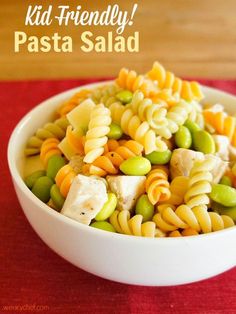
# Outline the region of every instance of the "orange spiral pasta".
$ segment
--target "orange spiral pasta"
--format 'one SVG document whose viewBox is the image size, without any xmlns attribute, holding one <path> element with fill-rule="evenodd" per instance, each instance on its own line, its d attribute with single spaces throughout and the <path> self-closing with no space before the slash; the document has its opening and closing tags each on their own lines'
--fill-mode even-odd
<svg viewBox="0 0 236 314">
<path fill-rule="evenodd" d="M 206 123 L 213 127 L 216 132 L 216 133 L 227 136 L 234 147 L 235 145 L 236 147 L 236 121 L 235 117 L 230 116 L 225 113 L 226 112 L 221 111 L 213 112 L 215 111 L 208 110 L 204 110 L 203 113 L 205 120 Z"/>
<path fill-rule="evenodd" d="M 169 233 L 168 237 L 176 237 L 189 236 L 198 235 L 199 233 L 195 230 L 192 228 L 188 228 L 181 231 L 182 230 L 176 230 Z"/>
<path fill-rule="evenodd" d="M 107 175 L 108 174 L 117 174 L 118 172 L 118 171 L 117 167 L 114 166 L 112 162 L 108 157 L 103 155 L 104 156 L 100 156 L 91 164 L 86 164 L 84 165 L 82 170 L 84 174 L 95 175 L 101 177 L 103 177 Z"/>
<path fill-rule="evenodd" d="M 99 156 L 90 166 L 86 164 L 83 168 L 84 173 L 88 173 L 94 175 L 101 176 L 105 176 L 108 174 L 117 174 L 120 165 L 123 161 L 132 157 L 142 155 L 143 147 L 140 143 L 132 140 L 126 141 L 120 141 L 120 147 L 118 142 L 113 140 L 109 144 L 108 140 L 107 147 L 111 146 L 115 147 L 118 143 L 118 147 L 113 150 L 109 151 L 102 156 Z"/>
<path fill-rule="evenodd" d="M 169 187 L 168 177 L 167 170 L 163 167 L 158 167 L 155 169 L 151 170 L 147 176 L 146 183 L 145 181 L 145 186 L 149 201 L 154 205 L 158 202 L 165 201 L 169 199 L 171 195 L 171 193 Z"/>
<path fill-rule="evenodd" d="M 122 88 L 135 92 L 137 90 L 141 90 L 145 97 L 147 97 L 151 95 L 155 92 L 154 84 L 153 84 L 149 81 L 142 75 L 136 75 L 138 74 L 134 71 L 130 71 L 126 68 L 122 68 L 119 73 L 117 80 L 116 78 L 116 83 Z"/>
<path fill-rule="evenodd" d="M 75 178 L 76 174 L 76 173 L 73 169 L 68 163 L 67 165 L 63 166 L 58 172 L 55 178 L 56 185 L 57 185 L 63 197 L 66 197 L 68 193 L 73 180 Z"/>
<path fill-rule="evenodd" d="M 70 98 L 68 101 L 64 102 L 60 108 L 58 109 L 58 113 L 61 117 L 65 116 L 71 111 L 85 99 L 90 95 L 91 91 L 86 89 L 83 89 L 81 90 Z"/>
<path fill-rule="evenodd" d="M 60 149 L 58 148 L 58 144 L 60 143 L 58 139 L 56 138 L 47 138 L 43 143 L 40 150 L 40 158 L 44 164 L 46 166 L 50 157 L 56 155 L 62 155 L 62 153 Z"/>
<path fill-rule="evenodd" d="M 182 98 L 190 101 L 191 100 L 196 100 L 200 101 L 203 97 L 203 95 L 200 86 L 197 82 L 192 81 L 192 82 L 182 80 L 174 75 L 172 72 L 166 71 L 164 67 L 158 62 L 154 62 L 152 69 L 147 73 L 147 75 L 151 80 L 159 82 L 158 83 L 158 87 L 161 89 L 168 89 L 172 90 L 173 93 L 177 93 Z"/>
<path fill-rule="evenodd" d="M 110 151 L 115 151 L 121 144 L 122 146 L 121 141 L 118 141 L 114 139 L 109 139 L 104 147 L 104 155 Z"/>
<path fill-rule="evenodd" d="M 68 143 L 72 148 L 76 154 L 83 155 L 84 155 L 84 148 L 85 140 L 85 136 L 80 136 L 78 137 L 72 130 L 72 126 L 68 126 L 66 133 L 66 138 L 68 142 Z"/>
</svg>

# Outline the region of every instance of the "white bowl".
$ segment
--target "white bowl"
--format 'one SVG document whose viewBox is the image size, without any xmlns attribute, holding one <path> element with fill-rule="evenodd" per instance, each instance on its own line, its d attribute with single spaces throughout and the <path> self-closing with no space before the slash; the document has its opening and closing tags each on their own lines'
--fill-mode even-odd
<svg viewBox="0 0 236 314">
<path fill-rule="evenodd" d="M 14 185 L 19 201 L 28 220 L 38 235 L 51 249 L 71 263 L 84 270 L 104 278 L 123 283 L 152 286 L 163 286 L 184 284 L 201 280 L 220 274 L 236 265 L 236 227 L 208 234 L 178 238 L 146 238 L 130 236 L 107 232 L 81 224 L 51 209 L 34 196 L 24 183 L 21 176 L 24 162 L 23 148 L 27 140 L 35 131 L 39 127 L 48 121 L 57 107 L 77 91 L 82 88 L 79 87 L 60 94 L 45 101 L 32 110 L 19 122 L 10 139 L 8 150 L 8 161 Z M 212 88 L 204 87 L 207 102 L 223 104 L 229 112 L 234 110 L 236 102 L 236 97 Z M 87 88 L 98 86 L 103 83 L 86 85 Z"/>
</svg>

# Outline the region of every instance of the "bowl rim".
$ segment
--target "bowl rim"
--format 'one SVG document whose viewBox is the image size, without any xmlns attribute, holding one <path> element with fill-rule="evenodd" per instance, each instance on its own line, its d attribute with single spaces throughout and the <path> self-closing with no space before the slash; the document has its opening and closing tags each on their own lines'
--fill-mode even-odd
<svg viewBox="0 0 236 314">
<path fill-rule="evenodd" d="M 94 88 L 105 84 L 109 84 L 115 80 L 110 80 L 108 81 L 101 81 L 78 86 L 54 95 L 46 99 L 35 106 L 21 118 L 13 130 L 8 142 L 7 155 L 8 163 L 12 179 L 23 194 L 41 210 L 50 216 L 66 224 L 83 231 L 105 238 L 116 238 L 121 240 L 142 242 L 149 243 L 161 243 L 168 242 L 181 243 L 183 239 L 190 241 L 195 241 L 206 238 L 217 238 L 226 234 L 235 233 L 236 231 L 236 226 L 235 226 L 221 230 L 208 233 L 184 237 L 164 237 L 150 238 L 110 232 L 95 228 L 92 228 L 68 217 L 54 210 L 37 198 L 27 187 L 16 166 L 16 158 L 14 153 L 14 147 L 20 132 L 28 120 L 32 118 L 31 116 L 36 114 L 37 111 L 48 104 L 48 102 L 60 100 L 62 96 L 69 95 L 84 88 Z M 206 92 L 219 92 L 227 97 L 233 97 L 236 101 L 236 96 L 218 89 L 206 86 L 201 84 L 201 85 Z"/>
</svg>

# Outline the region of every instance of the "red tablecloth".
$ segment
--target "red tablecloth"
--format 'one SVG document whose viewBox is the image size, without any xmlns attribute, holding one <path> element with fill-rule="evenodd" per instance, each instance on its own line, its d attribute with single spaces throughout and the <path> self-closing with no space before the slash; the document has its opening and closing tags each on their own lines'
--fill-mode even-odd
<svg viewBox="0 0 236 314">
<path fill-rule="evenodd" d="M 18 121 L 33 107 L 48 97 L 65 90 L 85 83 L 92 80 L 73 80 L 63 81 L 6 82 L 0 82 L 1 121 L 0 142 L 1 194 L 0 202 L 1 206 L 0 235 L 0 313 L 11 313 L 40 311 L 44 313 L 144 313 L 236 313 L 236 268 L 214 278 L 198 283 L 174 287 L 146 287 L 125 285 L 112 282 L 99 278 L 74 267 L 50 250 L 39 238 L 32 229 L 24 216 L 16 197 L 9 173 L 6 157 L 7 143 L 11 132 Z M 236 94 L 236 81 L 201 81 L 207 85 L 223 89 Z"/>
</svg>

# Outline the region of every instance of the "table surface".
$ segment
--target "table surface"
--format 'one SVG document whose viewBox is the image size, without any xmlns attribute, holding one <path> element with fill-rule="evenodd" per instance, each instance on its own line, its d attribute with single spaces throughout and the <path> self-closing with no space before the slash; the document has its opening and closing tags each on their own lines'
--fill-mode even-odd
<svg viewBox="0 0 236 314">
<path fill-rule="evenodd" d="M 2 157 L 0 161 L 1 178 L 0 183 L 1 196 L 0 200 L 1 208 L 0 231 L 0 313 L 16 313 L 24 311 L 31 314 L 38 310 L 44 313 L 122 313 L 182 313 L 225 313 L 230 314 L 236 313 L 236 268 L 216 277 L 197 283 L 173 287 L 147 287 L 126 285 L 113 282 L 92 275 L 73 266 L 50 250 L 35 233 L 27 221 L 20 207 L 15 194 L 8 169 L 6 157 L 7 143 L 11 132 L 16 124 L 24 114 L 37 104 L 48 97 L 65 90 L 87 82 L 79 80 L 61 81 L 44 81 L 4 83 L 0 83 L 1 125 L 1 131 L 0 152 Z M 236 94 L 236 81 L 204 81 L 207 85 L 221 88 Z"/>
<path fill-rule="evenodd" d="M 86 53 L 81 50 L 82 42 L 80 38 L 82 32 L 89 30 L 96 36 L 101 35 L 106 37 L 109 30 L 115 32 L 114 28 L 96 26 L 86 27 L 69 25 L 58 27 L 55 22 L 48 26 L 25 26 L 24 22 L 28 5 L 32 4 L 31 0 L 19 1 L 1 0 L 0 21 L 0 61 L 1 67 L 0 80 L 6 79 L 10 80 L 21 79 L 90 77 L 111 76 L 116 76 L 120 68 L 124 66 L 145 74 L 155 60 L 159 60 L 170 70 L 181 76 L 208 77 L 217 79 L 222 78 L 236 78 L 236 21 L 235 16 L 236 4 L 235 0 L 226 0 L 222 1 L 210 0 L 186 1 L 160 0 L 132 1 L 122 0 L 118 1 L 121 9 L 131 11 L 132 7 L 135 2 L 139 4 L 134 20 L 133 26 L 127 27 L 124 33 L 125 37 L 138 31 L 140 35 L 140 53 L 118 53 L 112 52 L 102 53 L 92 52 Z M 29 36 L 35 35 L 39 37 L 46 35 L 51 36 L 56 32 L 62 36 L 70 35 L 73 39 L 73 53 L 42 52 L 32 53 L 27 52 L 27 45 L 23 46 L 19 53 L 14 52 L 14 31 L 23 31 Z M 90 11 L 95 10 L 105 10 L 108 4 L 118 3 L 114 1 L 101 1 L 87 0 L 86 5 L 82 4 L 83 9 Z M 55 0 L 45 4 L 43 8 L 47 10 L 48 4 L 53 4 L 53 15 L 58 14 L 57 5 L 69 3 L 64 0 Z M 74 9 L 79 3 L 70 1 L 69 5 Z"/>
</svg>

